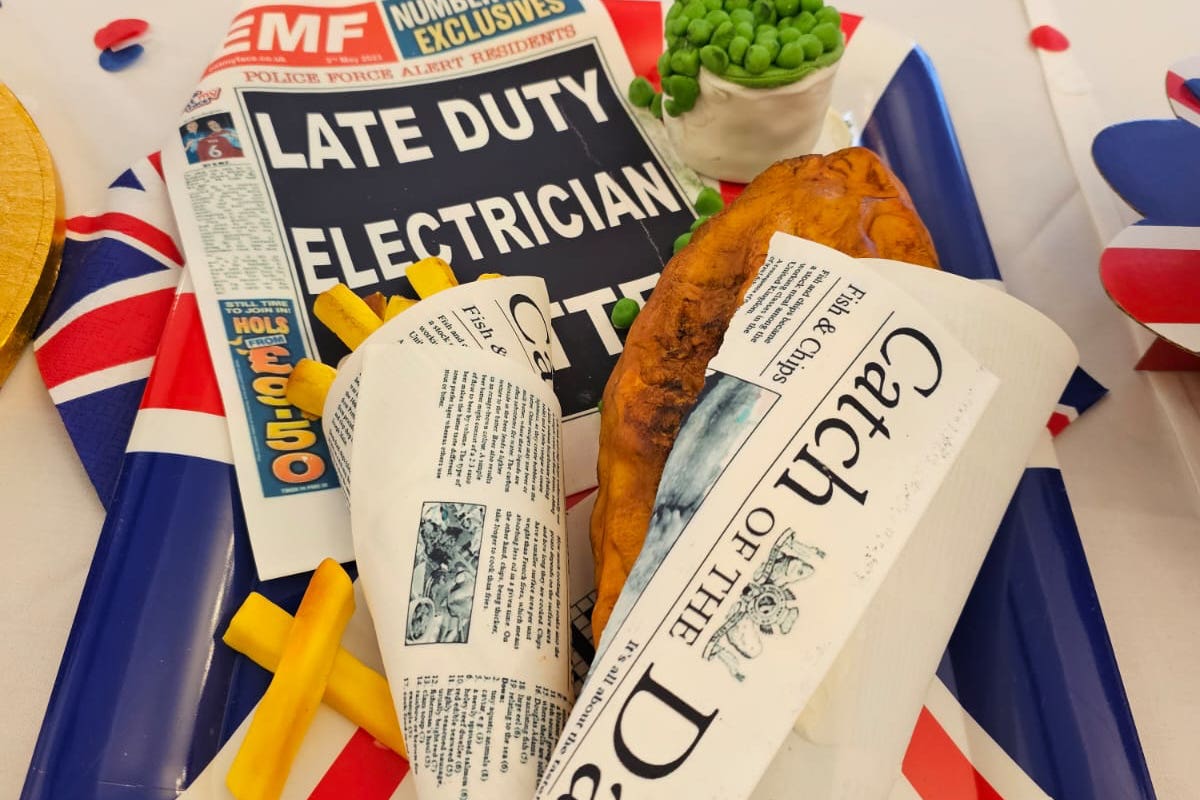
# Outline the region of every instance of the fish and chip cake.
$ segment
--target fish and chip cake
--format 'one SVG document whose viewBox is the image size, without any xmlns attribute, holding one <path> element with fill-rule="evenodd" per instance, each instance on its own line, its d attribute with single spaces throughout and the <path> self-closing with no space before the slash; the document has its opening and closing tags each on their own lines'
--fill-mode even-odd
<svg viewBox="0 0 1200 800">
<path fill-rule="evenodd" d="M 771 237 L 777 230 L 814 241 L 856 257 L 877 257 L 937 268 L 938 261 L 930 236 L 903 185 L 872 151 L 851 147 L 826 156 L 812 155 L 777 162 L 757 177 L 733 203 L 698 228 L 687 245 L 667 265 L 642 312 L 635 319 L 603 395 L 598 466 L 599 490 L 591 521 L 591 542 L 595 560 L 597 596 L 592 621 L 593 634 L 597 642 L 644 541 L 665 462 L 682 422 L 703 389 L 706 366 L 718 350 L 731 319 L 767 255 Z"/>
</svg>

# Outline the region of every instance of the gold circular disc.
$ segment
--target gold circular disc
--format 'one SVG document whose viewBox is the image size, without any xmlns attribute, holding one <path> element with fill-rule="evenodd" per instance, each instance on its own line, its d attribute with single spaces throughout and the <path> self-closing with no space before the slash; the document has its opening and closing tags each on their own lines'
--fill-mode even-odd
<svg viewBox="0 0 1200 800">
<path fill-rule="evenodd" d="M 4 85 L 0 83 L 0 385 L 8 377 L 44 312 L 58 273 L 65 234 L 65 220 L 61 188 L 46 144 L 29 115 L 17 99 Z"/>
</svg>

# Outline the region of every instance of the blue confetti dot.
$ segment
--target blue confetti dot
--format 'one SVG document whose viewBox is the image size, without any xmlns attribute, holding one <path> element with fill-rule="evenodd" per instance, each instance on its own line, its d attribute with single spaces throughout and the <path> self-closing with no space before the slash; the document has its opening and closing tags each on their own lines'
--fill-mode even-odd
<svg viewBox="0 0 1200 800">
<path fill-rule="evenodd" d="M 125 69 L 137 60 L 144 53 L 144 47 L 138 43 L 115 51 L 110 49 L 103 50 L 99 56 L 99 65 L 108 72 L 115 72 Z"/>
</svg>

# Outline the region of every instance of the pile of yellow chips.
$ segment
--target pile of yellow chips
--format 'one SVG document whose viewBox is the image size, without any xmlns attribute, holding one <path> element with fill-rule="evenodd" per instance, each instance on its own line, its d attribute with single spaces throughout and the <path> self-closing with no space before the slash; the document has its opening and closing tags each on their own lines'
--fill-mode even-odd
<svg viewBox="0 0 1200 800">
<path fill-rule="evenodd" d="M 314 304 L 314 315 L 353 351 L 384 323 L 416 304 L 417 300 L 397 295 L 387 298 L 377 292 L 364 298 L 357 295 L 345 285 L 340 284 L 320 294 Z M 297 363 L 289 377 L 286 399 L 310 417 L 321 417 L 329 390 L 336 376 L 336 369 L 306 357 Z M 442 259 L 430 256 L 406 267 L 406 276 L 419 298 L 424 299 L 459 284 L 450 266 Z M 488 273 L 480 276 L 479 280 L 498 278 L 500 274 Z"/>
</svg>

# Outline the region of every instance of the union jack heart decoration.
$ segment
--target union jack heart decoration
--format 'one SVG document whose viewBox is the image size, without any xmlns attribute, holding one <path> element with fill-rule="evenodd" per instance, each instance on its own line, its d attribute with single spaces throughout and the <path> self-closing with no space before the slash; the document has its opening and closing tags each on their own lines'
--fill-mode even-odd
<svg viewBox="0 0 1200 800">
<path fill-rule="evenodd" d="M 1161 338 L 1194 355 L 1200 354 L 1200 55 L 1176 63 L 1167 71 L 1166 92 L 1177 119 L 1131 121 L 1104 129 L 1093 142 L 1093 157 L 1098 168 L 1113 189 L 1144 218 L 1119 233 L 1101 255 L 1100 276 L 1104 288 L 1119 308 Z"/>
</svg>

